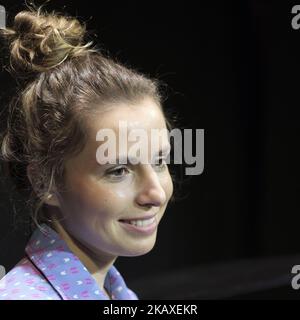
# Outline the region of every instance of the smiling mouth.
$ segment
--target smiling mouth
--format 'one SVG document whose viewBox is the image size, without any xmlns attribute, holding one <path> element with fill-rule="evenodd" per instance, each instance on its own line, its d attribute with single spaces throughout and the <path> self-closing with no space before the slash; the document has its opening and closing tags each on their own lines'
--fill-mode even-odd
<svg viewBox="0 0 300 320">
<path fill-rule="evenodd" d="M 137 219 L 132 220 L 122 219 L 119 220 L 120 224 L 128 231 L 138 234 L 143 235 L 152 235 L 155 231 L 156 230 L 158 225 L 158 221 L 156 219 L 156 215 L 150 218 L 141 220 Z"/>
<path fill-rule="evenodd" d="M 121 219 L 118 221 L 125 223 L 133 225 L 140 227 L 146 227 L 154 223 L 155 221 L 155 216 L 152 216 L 154 217 L 143 219 Z"/>
<path fill-rule="evenodd" d="M 119 219 L 119 221 L 124 223 L 131 224 L 139 226 L 144 226 L 151 225 L 154 221 L 155 223 L 156 219 L 157 213 L 149 215 L 150 214 L 139 217 L 136 217 Z"/>
</svg>

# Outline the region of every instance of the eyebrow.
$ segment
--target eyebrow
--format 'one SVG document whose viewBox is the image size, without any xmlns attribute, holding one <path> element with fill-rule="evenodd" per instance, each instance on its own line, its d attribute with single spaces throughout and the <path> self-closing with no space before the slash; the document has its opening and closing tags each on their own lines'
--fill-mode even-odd
<svg viewBox="0 0 300 320">
<path fill-rule="evenodd" d="M 122 156 L 122 155 L 118 157 L 117 156 L 114 164 L 127 164 L 132 162 L 132 160 L 136 160 L 138 158 L 134 156 Z M 167 155 L 170 151 L 172 146 L 168 145 L 166 146 L 158 151 L 159 152 L 156 152 L 154 156 L 155 158 L 159 156 Z M 108 164 L 103 164 L 105 165 L 109 165 L 112 163 L 106 163 Z"/>
</svg>

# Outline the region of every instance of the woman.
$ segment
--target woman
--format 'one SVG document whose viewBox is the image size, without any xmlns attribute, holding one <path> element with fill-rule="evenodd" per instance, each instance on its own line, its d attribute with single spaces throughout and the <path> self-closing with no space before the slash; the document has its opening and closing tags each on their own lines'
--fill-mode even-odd
<svg viewBox="0 0 300 320">
<path fill-rule="evenodd" d="M 120 164 L 118 158 L 124 156 L 118 150 L 113 163 L 98 164 L 97 149 L 103 144 L 96 139 L 100 129 L 111 129 L 116 135 L 118 143 L 120 130 L 119 119 L 125 121 L 131 130 L 142 130 L 148 133 L 153 129 L 166 129 L 169 123 L 164 114 L 161 103 L 162 99 L 157 80 L 151 79 L 105 56 L 89 43 L 84 42 L 85 26 L 74 18 L 55 13 L 49 13 L 30 8 L 15 15 L 13 27 L 1 30 L 1 35 L 8 44 L 11 70 L 18 83 L 16 94 L 10 105 L 6 128 L 2 135 L 1 146 L 1 157 L 18 190 L 25 194 L 30 205 L 33 220 L 37 226 L 26 248 L 26 255 L 0 282 L 0 299 L 138 299 L 137 295 L 127 287 L 124 279 L 113 264 L 118 256 L 138 256 L 148 253 L 155 245 L 158 225 L 173 194 L 173 185 L 166 161 L 170 148 L 168 135 L 162 135 L 161 148 L 156 150 L 155 165 L 149 156 L 146 162 Z M 139 147 L 145 151 L 151 143 L 149 134 Z M 130 153 L 132 142 L 127 142 L 126 155 Z"/>
</svg>

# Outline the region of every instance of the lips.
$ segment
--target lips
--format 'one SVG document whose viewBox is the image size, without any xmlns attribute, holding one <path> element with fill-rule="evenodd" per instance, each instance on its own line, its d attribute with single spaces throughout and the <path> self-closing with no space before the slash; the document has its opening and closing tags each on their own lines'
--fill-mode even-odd
<svg viewBox="0 0 300 320">
<path fill-rule="evenodd" d="M 124 222 L 136 220 L 147 220 L 152 218 L 156 216 L 156 214 L 151 214 L 153 215 L 148 215 L 140 217 L 136 217 L 128 218 L 119 219 L 119 221 Z"/>
<path fill-rule="evenodd" d="M 121 219 L 119 220 L 121 226 L 131 233 L 143 235 L 152 235 L 155 231 L 157 228 L 158 222 L 156 219 L 155 215 L 153 216 L 152 214 L 152 218 L 142 219 L 135 220 L 129 219 L 130 220 Z"/>
</svg>

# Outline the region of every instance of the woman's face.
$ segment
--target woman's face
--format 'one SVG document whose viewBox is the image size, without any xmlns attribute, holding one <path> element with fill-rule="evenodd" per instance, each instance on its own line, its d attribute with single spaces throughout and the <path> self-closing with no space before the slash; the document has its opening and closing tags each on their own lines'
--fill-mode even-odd
<svg viewBox="0 0 300 320">
<path fill-rule="evenodd" d="M 157 226 L 162 218 L 173 191 L 173 184 L 167 166 L 162 159 L 157 165 L 151 159 L 151 129 L 166 129 L 165 119 L 158 106 L 150 99 L 146 99 L 135 105 L 116 105 L 111 109 L 90 119 L 87 124 L 89 137 L 88 142 L 82 152 L 77 156 L 67 161 L 66 166 L 66 184 L 67 190 L 60 199 L 60 210 L 64 218 L 61 223 L 74 238 L 94 252 L 106 256 L 136 256 L 145 254 L 151 250 L 155 244 L 157 233 Z M 109 128 L 115 132 L 117 145 L 119 141 L 119 120 L 126 121 L 128 125 L 128 135 L 131 129 L 144 129 L 148 134 L 147 143 L 142 144 L 142 148 L 148 149 L 149 161 L 136 164 L 98 164 L 96 157 L 96 152 L 99 146 L 106 141 L 96 141 L 96 134 L 100 129 Z M 135 227 L 119 219 L 143 218 L 147 216 L 154 216 L 156 226 L 153 231 L 146 232 L 143 226 Z M 160 141 L 159 149 L 154 151 L 155 155 L 161 149 L 165 149 L 170 147 L 168 136 L 166 133 Z M 127 140 L 127 153 L 134 143 Z M 169 150 L 165 154 L 155 158 L 166 158 Z M 116 156 L 122 156 L 117 147 Z"/>
</svg>

